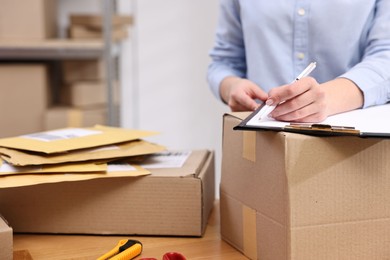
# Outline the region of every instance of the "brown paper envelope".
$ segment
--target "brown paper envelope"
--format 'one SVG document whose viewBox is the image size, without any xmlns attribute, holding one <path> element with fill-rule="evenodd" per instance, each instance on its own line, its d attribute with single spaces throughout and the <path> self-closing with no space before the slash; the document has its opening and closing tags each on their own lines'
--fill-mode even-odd
<svg viewBox="0 0 390 260">
<path fill-rule="evenodd" d="M 78 150 L 66 153 L 48 155 L 40 153 L 25 153 L 23 151 L 5 148 L 0 148 L 0 154 L 3 159 L 11 164 L 19 166 L 34 165 L 55 164 L 69 162 L 112 159 L 157 153 L 165 150 L 165 147 L 142 140 L 136 140 L 134 141 L 112 145 L 101 146 L 97 148 L 93 148 Z"/>
<path fill-rule="evenodd" d="M 61 164 L 51 165 L 44 165 L 22 166 L 16 166 L 12 165 L 7 162 L 0 159 L 0 176 L 9 175 L 13 175 L 33 173 L 65 173 L 63 172 L 69 173 L 98 172 L 105 173 L 107 170 L 107 163 L 99 162 L 100 163 L 92 162 L 82 162 Z"/>
<path fill-rule="evenodd" d="M 105 173 L 79 173 L 75 174 L 75 173 L 38 174 L 30 174 L 16 175 L 4 176 L 0 177 L 0 188 L 6 188 L 28 186 L 42 184 L 63 182 L 74 181 L 80 181 L 94 179 L 103 178 L 126 177 L 134 177 L 143 176 L 151 173 L 139 166 L 132 165 L 132 169 L 125 169 L 123 165 L 122 165 L 120 170 L 110 170 Z"/>
<path fill-rule="evenodd" d="M 0 147 L 4 147 L 29 151 L 39 152 L 48 154 L 65 152 L 79 149 L 83 149 L 118 143 L 139 139 L 157 134 L 157 132 L 135 130 L 97 125 L 96 126 L 87 128 L 67 128 L 37 133 L 14 137 L 4 138 L 0 139 Z"/>
</svg>

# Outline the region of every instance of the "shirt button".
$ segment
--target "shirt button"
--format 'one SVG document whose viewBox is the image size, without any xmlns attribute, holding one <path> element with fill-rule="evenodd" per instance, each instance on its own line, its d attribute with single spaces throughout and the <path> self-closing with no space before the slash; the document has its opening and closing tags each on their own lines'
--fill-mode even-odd
<svg viewBox="0 0 390 260">
<path fill-rule="evenodd" d="M 298 9 L 298 13 L 300 16 L 304 16 L 305 14 L 305 9 L 301 8 Z"/>
<path fill-rule="evenodd" d="M 297 54 L 298 59 L 303 60 L 305 58 L 305 54 L 301 52 Z"/>
</svg>

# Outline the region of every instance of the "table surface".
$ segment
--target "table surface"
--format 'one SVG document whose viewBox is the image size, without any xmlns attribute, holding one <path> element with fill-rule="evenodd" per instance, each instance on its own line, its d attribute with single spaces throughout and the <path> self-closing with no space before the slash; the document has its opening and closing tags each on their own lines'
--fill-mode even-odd
<svg viewBox="0 0 390 260">
<path fill-rule="evenodd" d="M 209 219 L 205 234 L 202 238 L 192 237 L 168 237 L 146 236 L 104 236 L 82 235 L 58 235 L 24 234 L 14 234 L 14 260 L 27 260 L 32 259 L 36 260 L 45 259 L 96 259 L 113 248 L 122 238 L 139 240 L 143 245 L 143 251 L 141 255 L 133 259 L 150 258 L 154 258 L 161 260 L 163 256 L 166 252 L 179 252 L 188 259 L 212 259 L 237 260 L 248 259 L 220 238 L 220 230 L 219 203 L 216 203 Z"/>
</svg>

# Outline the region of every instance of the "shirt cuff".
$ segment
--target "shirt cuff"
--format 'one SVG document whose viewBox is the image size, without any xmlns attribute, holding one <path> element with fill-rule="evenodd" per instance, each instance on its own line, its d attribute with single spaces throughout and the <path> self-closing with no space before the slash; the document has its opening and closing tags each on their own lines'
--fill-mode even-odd
<svg viewBox="0 0 390 260">
<path fill-rule="evenodd" d="M 235 70 L 230 67 L 219 64 L 219 65 L 215 64 L 211 64 L 208 69 L 208 77 L 207 75 L 209 85 L 212 92 L 215 97 L 224 103 L 225 103 L 220 94 L 220 86 L 222 81 L 227 77 L 231 76 L 243 78 L 244 76 L 239 71 Z"/>
<path fill-rule="evenodd" d="M 390 98 L 390 80 L 388 79 L 386 80 L 377 73 L 368 68 L 362 67 L 356 67 L 340 76 L 348 79 L 354 82 L 359 88 L 362 91 L 364 99 L 363 108 L 364 108 L 376 105 L 381 105 L 389 102 Z"/>
</svg>

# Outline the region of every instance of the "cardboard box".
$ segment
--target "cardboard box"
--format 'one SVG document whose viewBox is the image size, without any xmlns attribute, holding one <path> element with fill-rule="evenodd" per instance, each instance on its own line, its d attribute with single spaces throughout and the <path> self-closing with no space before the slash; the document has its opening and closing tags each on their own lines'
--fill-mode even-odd
<svg viewBox="0 0 390 260">
<path fill-rule="evenodd" d="M 61 100 L 63 104 L 76 107 L 83 107 L 83 108 L 100 105 L 103 105 L 107 103 L 107 85 L 102 81 L 81 81 L 79 82 L 74 82 L 61 88 Z M 118 104 L 119 96 L 119 85 L 117 81 L 113 85 L 113 92 L 114 100 L 115 104 Z"/>
<path fill-rule="evenodd" d="M 98 124 L 104 125 L 107 121 L 107 109 L 104 107 L 99 107 L 87 109 L 82 109 L 70 107 L 52 107 L 46 111 L 45 116 L 44 122 L 45 126 L 45 131 L 50 130 L 69 127 L 89 127 Z"/>
<path fill-rule="evenodd" d="M 78 25 L 73 25 L 69 27 L 69 38 L 74 39 L 102 39 L 103 37 L 103 31 L 100 29 L 96 29 Z M 113 41 L 120 41 L 125 39 L 128 37 L 128 33 L 126 28 L 120 28 L 122 27 L 114 28 L 116 27 L 112 28 L 111 36 Z"/>
<path fill-rule="evenodd" d="M 47 105 L 47 91 L 48 87 L 47 78 L 47 69 L 45 65 L 41 64 L 0 64 L 0 120 L 1 124 L 0 131 L 0 137 L 6 137 L 25 134 L 33 132 L 39 132 L 43 130 L 43 118 Z"/>
<path fill-rule="evenodd" d="M 24 187 L 0 189 L 0 210 L 12 226 L 15 232 L 54 233 L 93 234 L 146 235 L 201 236 L 204 232 L 214 201 L 214 153 L 206 150 L 197 150 L 192 152 L 181 168 L 149 169 L 153 174 L 137 178 L 114 178 L 52 184 L 44 184 Z"/>
<path fill-rule="evenodd" d="M 8 260 L 9 259 L 13 259 L 13 233 L 12 229 L 1 215 L 0 216 L 0 259 Z"/>
<path fill-rule="evenodd" d="M 103 25 L 103 19 L 101 15 L 85 14 L 72 14 L 70 17 L 70 24 L 72 25 L 76 25 L 97 29 L 102 29 Z M 132 16 L 124 15 L 113 15 L 111 24 L 114 28 L 127 26 L 133 23 L 133 18 Z"/>
<path fill-rule="evenodd" d="M 31 0 L 27 1 L 21 0 L 0 0 L 0 39 L 39 39 L 54 38 L 56 37 L 57 23 L 57 7 L 56 0 Z"/>
<path fill-rule="evenodd" d="M 105 79 L 105 71 L 104 64 L 103 60 L 99 59 L 94 59 L 92 60 L 67 60 L 62 62 L 62 73 L 64 82 L 69 83 L 80 81 L 100 81 Z"/>
<path fill-rule="evenodd" d="M 221 225 L 222 238 L 252 259 L 285 259 L 294 260 L 317 259 L 388 259 L 390 255 L 390 160 L 390 140 L 349 137 L 317 137 L 291 133 L 267 131 L 237 131 L 231 130 L 249 113 L 237 113 L 224 116 L 222 172 L 220 189 Z"/>
</svg>

